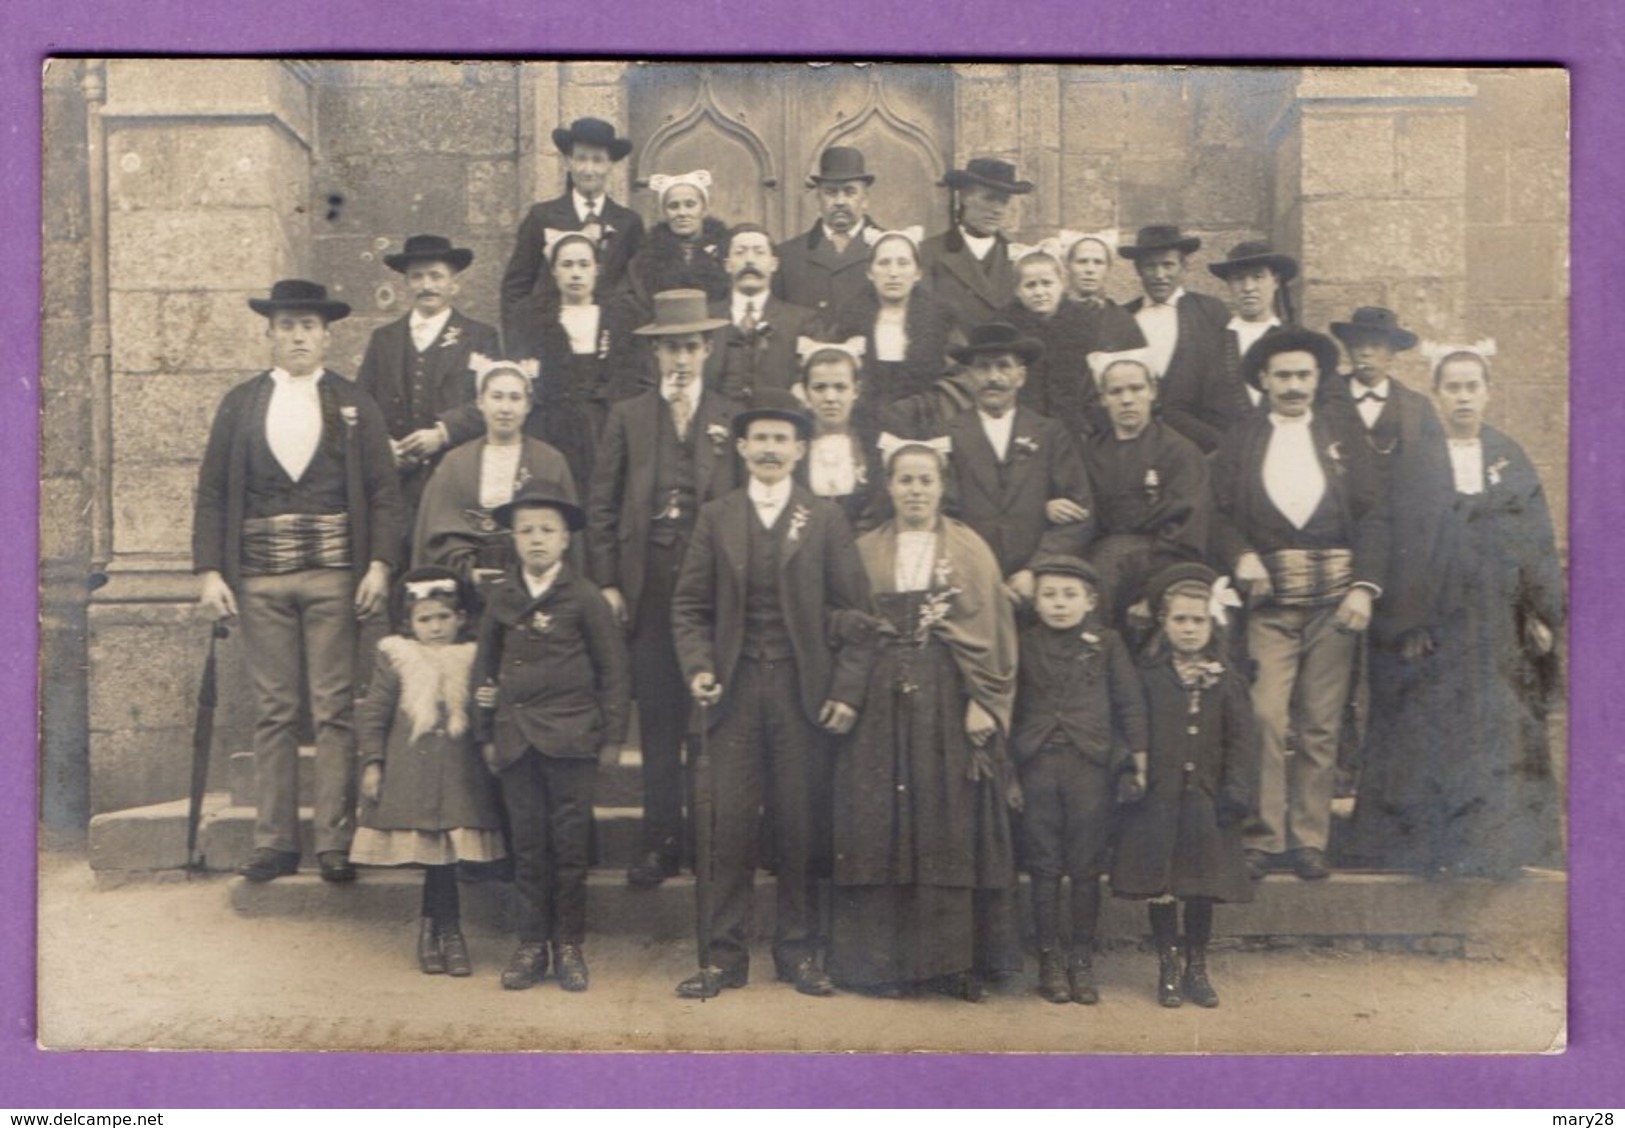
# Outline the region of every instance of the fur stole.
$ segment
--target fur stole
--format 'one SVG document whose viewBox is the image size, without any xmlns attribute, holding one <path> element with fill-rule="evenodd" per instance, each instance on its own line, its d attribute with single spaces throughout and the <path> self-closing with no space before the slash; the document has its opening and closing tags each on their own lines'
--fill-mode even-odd
<svg viewBox="0 0 1625 1128">
<path fill-rule="evenodd" d="M 655 225 L 631 265 L 640 296 L 646 302 L 651 302 L 654 294 L 671 289 L 691 288 L 706 291 L 708 301 L 721 301 L 728 297 L 732 284 L 723 265 L 728 229 L 720 220 L 707 216 L 702 222 L 702 230 L 694 243 L 686 243 L 675 235 L 666 222 Z"/>
<path fill-rule="evenodd" d="M 379 650 L 393 665 L 400 678 L 397 711 L 410 721 L 412 742 L 434 730 L 444 717 L 445 734 L 457 739 L 469 731 L 470 681 L 475 650 L 474 643 L 458 643 L 431 647 L 402 636 L 389 636 L 380 641 Z"/>
<path fill-rule="evenodd" d="M 878 407 L 907 396 L 925 392 L 952 367 L 946 352 L 954 344 L 955 318 L 951 309 L 921 284 L 915 287 L 909 298 L 904 327 L 907 344 L 901 369 L 886 386 L 881 386 L 872 378 L 865 383 L 865 393 Z M 870 359 L 876 356 L 874 330 L 880 307 L 879 298 L 872 284 L 866 284 L 860 292 L 837 311 L 835 340 L 861 334 L 866 340 Z"/>
</svg>

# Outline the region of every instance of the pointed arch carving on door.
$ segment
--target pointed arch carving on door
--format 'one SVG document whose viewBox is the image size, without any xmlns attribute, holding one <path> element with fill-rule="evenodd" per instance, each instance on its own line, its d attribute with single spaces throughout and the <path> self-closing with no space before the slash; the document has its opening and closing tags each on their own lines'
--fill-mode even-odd
<svg viewBox="0 0 1625 1128">
<path fill-rule="evenodd" d="M 817 172 L 817 159 L 827 148 L 859 133 L 871 119 L 878 118 L 886 129 L 903 137 L 925 156 L 937 177 L 946 172 L 945 160 L 929 133 L 918 125 L 897 113 L 888 101 L 882 71 L 871 67 L 866 101 L 857 111 L 828 128 L 817 140 L 811 153 L 812 161 L 806 171 L 809 175 Z"/>
<path fill-rule="evenodd" d="M 714 176 L 710 211 L 730 222 L 749 220 L 763 223 L 775 210 L 770 205 L 769 194 L 779 187 L 779 173 L 774 153 L 761 135 L 744 120 L 745 110 L 730 114 L 717 95 L 710 67 L 701 67 L 695 98 L 685 110 L 668 118 L 636 152 L 632 183 L 635 189 L 647 189 L 650 176 L 657 172 L 681 173 L 690 168 L 666 167 L 683 151 L 709 152 L 703 160 Z M 641 208 L 655 222 L 659 222 L 658 207 Z"/>
</svg>

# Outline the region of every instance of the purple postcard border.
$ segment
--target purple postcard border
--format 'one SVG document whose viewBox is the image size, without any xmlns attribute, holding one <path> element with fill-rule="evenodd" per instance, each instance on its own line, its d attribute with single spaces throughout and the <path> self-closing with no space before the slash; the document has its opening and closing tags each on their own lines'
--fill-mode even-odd
<svg viewBox="0 0 1625 1128">
<path fill-rule="evenodd" d="M 918 2 L 826 0 L 807 13 L 752 5 L 739 24 L 650 0 L 571 6 L 568 22 L 553 6 L 474 0 L 410 11 L 406 5 L 289 1 L 263 7 L 212 2 L 107 5 L 88 0 L 9 0 L 0 74 L 5 115 L 0 181 L 10 205 L 1 222 L 23 263 L 0 277 L 6 366 L 0 380 L 0 529 L 0 574 L 9 575 L 0 658 L 6 672 L 0 695 L 14 735 L 6 744 L 9 781 L 0 798 L 0 976 L 0 1108 L 684 1105 L 688 1106 L 1538 1106 L 1556 1108 L 1618 1105 L 1625 1048 L 1625 977 L 1619 971 L 1625 904 L 1620 889 L 1625 754 L 1613 738 L 1625 720 L 1625 693 L 1607 690 L 1624 601 L 1625 532 L 1613 520 L 1625 466 L 1625 397 L 1609 393 L 1606 359 L 1621 340 L 1614 300 L 1625 288 L 1622 260 L 1625 88 L 1617 79 L 1625 47 L 1625 17 L 1612 5 L 1573 0 L 1490 5 L 1464 0 L 1400 7 L 1363 0 L 1332 6 L 1261 0 L 1245 7 L 1123 4 L 937 2 L 924 22 Z M 1562 1055 L 1499 1057 L 1098 1058 L 1055 1056 L 460 1055 L 43 1053 L 34 1047 L 34 864 L 38 762 L 28 718 L 36 716 L 37 554 L 26 531 L 37 526 L 40 67 L 49 53 L 506 55 L 520 45 L 529 53 L 646 57 L 685 54 L 876 58 L 922 55 L 1054 57 L 1059 44 L 1091 60 L 1556 63 L 1571 68 L 1575 154 L 1572 369 L 1572 479 L 1571 520 L 1573 615 L 1571 695 L 1572 951 L 1570 1048 Z"/>
</svg>

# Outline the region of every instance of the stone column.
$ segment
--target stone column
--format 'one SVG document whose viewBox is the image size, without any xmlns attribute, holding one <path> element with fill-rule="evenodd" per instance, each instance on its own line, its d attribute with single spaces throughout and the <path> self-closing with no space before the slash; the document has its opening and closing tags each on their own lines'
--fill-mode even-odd
<svg viewBox="0 0 1625 1128">
<path fill-rule="evenodd" d="M 973 157 L 991 157 L 1014 163 L 1019 178 L 1035 182 L 1035 192 L 1018 198 L 1008 227 L 1018 238 L 1051 234 L 1061 223 L 1061 124 L 1060 67 L 1047 65 L 954 64 L 954 167 L 961 168 Z M 928 234 L 935 233 L 928 223 Z"/>
<path fill-rule="evenodd" d="M 106 63 L 106 183 L 90 187 L 108 198 L 106 253 L 111 327 L 110 442 L 94 472 L 110 527 L 97 532 L 110 549 L 106 580 L 90 605 L 88 654 L 91 803 L 93 813 L 185 795 L 195 695 L 208 629 L 195 604 L 196 582 L 191 574 L 190 538 L 197 469 L 213 414 L 225 391 L 267 364 L 264 323 L 245 303 L 277 278 L 304 275 L 307 264 L 312 109 L 309 72 L 299 65 L 247 60 L 120 60 Z M 234 641 L 226 647 L 219 726 L 245 740 L 249 703 Z"/>
</svg>

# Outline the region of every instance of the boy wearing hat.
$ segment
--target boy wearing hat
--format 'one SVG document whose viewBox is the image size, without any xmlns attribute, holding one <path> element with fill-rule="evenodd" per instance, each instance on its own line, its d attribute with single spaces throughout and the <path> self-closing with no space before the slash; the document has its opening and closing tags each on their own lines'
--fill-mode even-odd
<svg viewBox="0 0 1625 1128">
<path fill-rule="evenodd" d="M 645 229 L 639 214 L 613 201 L 606 193 L 611 168 L 631 152 L 632 141 L 617 136 L 613 125 L 597 118 L 582 118 L 552 131 L 552 139 L 567 165 L 566 190 L 560 197 L 533 205 L 522 222 L 502 283 L 502 326 L 505 339 L 514 342 L 538 339 L 523 323 L 537 315 L 537 299 L 556 295 L 556 285 L 546 259 L 547 230 L 585 232 L 597 243 L 599 270 L 595 293 L 601 300 L 628 287 L 627 266 L 642 244 Z"/>
<path fill-rule="evenodd" d="M 295 873 L 300 851 L 297 724 L 302 663 L 308 675 L 315 734 L 315 848 L 325 881 L 352 881 L 356 873 L 347 860 L 355 805 L 354 670 L 359 622 L 385 607 L 392 569 L 400 565 L 403 540 L 400 496 L 386 424 L 373 398 L 322 365 L 331 339 L 329 324 L 350 314 L 349 305 L 328 298 L 325 286 L 299 279 L 275 283 L 268 299 L 249 299 L 250 308 L 267 318 L 272 368 L 228 391 L 216 414 L 200 469 L 194 516 L 193 562 L 202 582 L 200 603 L 219 620 L 240 615 L 248 667 L 257 702 L 254 740 L 257 815 L 254 856 L 237 871 L 253 882 Z"/>
<path fill-rule="evenodd" d="M 1091 565 L 1075 556 L 1051 555 L 1034 560 L 1036 621 L 1021 632 L 1017 695 L 1010 742 L 1022 788 L 1024 854 L 1031 877 L 1040 961 L 1039 994 L 1050 1002 L 1093 1004 L 1099 1000 L 1092 969 L 1092 952 L 1100 908 L 1100 880 L 1110 839 L 1118 775 L 1134 766 L 1129 752 L 1143 758 L 1149 746 L 1144 692 L 1136 668 L 1121 638 L 1095 616 L 1097 575 Z M 1069 952 L 1062 947 L 1059 920 L 1060 885 L 1063 876 L 1072 879 L 1072 942 Z"/>
<path fill-rule="evenodd" d="M 356 382 L 377 401 L 388 427 L 400 476 L 406 526 L 410 530 L 426 480 L 453 436 L 445 417 L 455 408 L 474 400 L 474 384 L 470 372 L 470 357 L 476 353 L 489 357 L 501 355 L 499 331 L 456 310 L 451 304 L 459 290 L 459 276 L 473 260 L 473 252 L 437 235 L 412 235 L 399 252 L 383 256 L 387 268 L 402 275 L 412 303 L 410 313 L 373 331 Z"/>
<path fill-rule="evenodd" d="M 1224 397 L 1203 390 L 1222 386 L 1226 328 L 1231 316 L 1224 302 L 1212 296 L 1186 291 L 1183 287 L 1189 256 L 1201 247 L 1200 237 L 1184 235 L 1176 225 L 1152 225 L 1141 228 L 1135 244 L 1119 247 L 1119 255 L 1134 262 L 1145 294 L 1125 306 L 1138 323 L 1149 349 L 1148 363 L 1159 382 L 1163 416 L 1175 428 L 1208 453 L 1217 448 L 1221 431 L 1203 418 L 1198 408 L 1207 398 L 1222 401 Z"/>
<path fill-rule="evenodd" d="M 864 233 L 883 230 L 867 214 L 869 188 L 876 178 L 866 171 L 863 152 L 853 147 L 834 146 L 821 153 L 818 171 L 809 175 L 805 186 L 817 192 L 821 220 L 806 233 L 779 244 L 774 250 L 780 268 L 773 280 L 773 293 L 782 300 L 819 312 L 826 320 L 864 290 L 870 249 Z"/>
<path fill-rule="evenodd" d="M 1082 556 L 1094 535 L 1093 500 L 1077 441 L 1059 421 L 1045 417 L 1017 403 L 1030 364 L 1042 355 L 1042 343 L 996 321 L 973 329 L 968 343 L 949 352 L 955 361 L 967 367 L 975 398 L 975 409 L 955 415 L 943 430 L 951 442 L 957 514 L 980 535 L 997 557 L 1012 597 L 1027 602 L 1032 596 L 1031 559 L 1042 552 Z"/>
<path fill-rule="evenodd" d="M 1212 470 L 1215 503 L 1214 552 L 1248 598 L 1247 647 L 1256 669 L 1251 699 L 1262 737 L 1258 827 L 1247 839 L 1248 868 L 1256 878 L 1285 860 L 1303 880 L 1324 880 L 1339 731 L 1359 635 L 1366 630 L 1388 574 L 1390 526 L 1386 486 L 1353 413 L 1314 406 L 1317 387 L 1336 378 L 1337 347 L 1328 337 L 1300 328 L 1262 336 L 1242 360 L 1242 376 L 1264 394 L 1266 408 L 1226 433 Z M 1295 713 L 1298 743 L 1290 757 L 1285 743 Z"/>
<path fill-rule="evenodd" d="M 937 297 L 954 311 L 961 327 L 968 329 L 998 319 L 1015 294 L 1015 276 L 1004 231 L 1013 197 L 1033 192 L 1034 183 L 1017 179 L 1014 165 L 993 158 L 974 158 L 962 169 L 950 169 L 939 184 L 951 191 L 950 228 L 925 240 L 920 247 L 921 266 Z"/>
<path fill-rule="evenodd" d="M 702 505 L 734 490 L 738 473 L 730 426 L 739 406 L 708 385 L 703 376 L 716 332 L 729 322 L 707 314 L 704 292 L 681 290 L 655 294 L 655 320 L 633 331 L 650 343 L 660 377 L 659 386 L 610 408 L 588 492 L 587 568 L 629 633 L 634 692 L 638 703 L 642 759 L 644 830 L 642 851 L 626 875 L 632 885 L 654 886 L 677 874 L 684 850 L 682 747 L 689 699 L 672 638 L 671 600 L 680 567 Z"/>
<path fill-rule="evenodd" d="M 832 652 L 827 627 L 831 613 L 868 609 L 869 585 L 846 520 L 838 507 L 813 495 L 792 477 L 812 435 L 811 421 L 791 393 L 768 388 L 732 421 L 735 445 L 749 472 L 748 485 L 702 507 L 672 601 L 673 630 L 682 671 L 699 712 L 702 769 L 695 781 L 698 810 L 711 809 L 710 824 L 697 827 L 701 850 L 700 970 L 676 988 L 684 998 L 708 998 L 748 982 L 753 872 L 762 816 L 772 825 L 777 907 L 773 946 L 776 973 L 803 994 L 824 997 L 835 990 L 821 965 L 815 873 L 819 833 L 831 820 L 815 808 L 815 797 L 829 793 L 818 777 L 828 772 L 823 734 L 849 732 L 863 699 L 865 662 L 852 649 Z"/>
<path fill-rule="evenodd" d="M 484 744 L 487 765 L 498 779 L 511 833 L 515 886 L 520 896 L 519 943 L 501 978 L 505 990 L 526 989 L 546 977 L 550 942 L 553 964 L 563 990 L 577 992 L 588 988 L 588 970 L 583 956 L 591 816 L 597 768 L 615 764 L 625 736 L 629 706 L 628 659 L 621 631 L 600 591 L 571 567 L 565 557 L 571 538 L 586 524 L 583 512 L 542 483 L 532 482 L 492 516 L 513 537 L 515 564 L 487 589 L 487 606 L 479 628 L 473 675 L 481 713 L 476 735 Z"/>
</svg>

